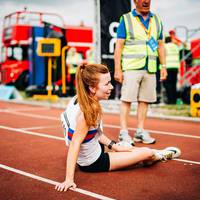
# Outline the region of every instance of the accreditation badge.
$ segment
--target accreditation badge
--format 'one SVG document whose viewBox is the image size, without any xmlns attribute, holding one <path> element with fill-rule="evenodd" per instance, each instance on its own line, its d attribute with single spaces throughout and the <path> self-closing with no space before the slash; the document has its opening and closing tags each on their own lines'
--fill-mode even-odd
<svg viewBox="0 0 200 200">
<path fill-rule="evenodd" d="M 152 37 L 147 41 L 147 44 L 151 49 L 153 52 L 157 50 L 158 48 L 158 44 L 156 40 Z"/>
</svg>

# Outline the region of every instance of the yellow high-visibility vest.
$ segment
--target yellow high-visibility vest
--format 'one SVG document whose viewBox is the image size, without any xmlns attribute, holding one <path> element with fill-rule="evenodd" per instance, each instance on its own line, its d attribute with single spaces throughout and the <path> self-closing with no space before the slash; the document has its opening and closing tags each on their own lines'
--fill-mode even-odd
<svg viewBox="0 0 200 200">
<path fill-rule="evenodd" d="M 67 64 L 69 68 L 69 74 L 75 74 L 77 69 L 77 66 L 81 64 L 83 60 L 82 59 L 82 55 L 79 53 L 74 53 L 76 54 L 72 55 L 69 54 L 66 59 Z"/>
<path fill-rule="evenodd" d="M 171 42 L 170 43 L 166 43 L 165 45 L 166 53 L 166 68 L 168 69 L 173 68 L 177 68 L 177 70 L 180 66 L 179 50 L 179 47 L 175 44 Z"/>
<path fill-rule="evenodd" d="M 157 69 L 156 65 L 158 55 L 158 51 L 152 51 L 148 44 L 147 46 L 147 42 L 152 36 L 157 42 L 162 28 L 160 19 L 155 15 L 153 15 L 150 19 L 149 25 L 148 34 L 147 33 L 139 20 L 139 18 L 132 15 L 132 12 L 130 12 L 124 15 L 123 14 L 126 30 L 126 38 L 123 50 L 122 51 L 122 70 L 128 70 L 139 69 L 144 67 L 146 62 L 146 59 L 148 59 L 148 71 L 151 73 L 155 73 Z"/>
</svg>

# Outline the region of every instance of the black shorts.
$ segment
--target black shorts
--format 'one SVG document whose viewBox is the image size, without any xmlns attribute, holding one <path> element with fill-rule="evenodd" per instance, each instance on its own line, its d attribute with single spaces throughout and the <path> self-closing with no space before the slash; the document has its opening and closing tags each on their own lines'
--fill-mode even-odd
<svg viewBox="0 0 200 200">
<path fill-rule="evenodd" d="M 102 151 L 99 157 L 95 162 L 88 166 L 82 166 L 78 165 L 81 171 L 88 172 L 105 172 L 109 171 L 110 165 L 110 161 L 108 153 L 105 153 L 104 150 L 104 145 L 100 144 L 101 146 Z"/>
</svg>

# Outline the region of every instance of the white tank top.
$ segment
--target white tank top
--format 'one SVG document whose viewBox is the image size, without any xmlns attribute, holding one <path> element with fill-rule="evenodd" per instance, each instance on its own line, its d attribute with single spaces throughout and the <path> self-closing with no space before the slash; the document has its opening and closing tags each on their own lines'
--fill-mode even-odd
<svg viewBox="0 0 200 200">
<path fill-rule="evenodd" d="M 97 160 L 101 153 L 101 147 L 99 143 L 99 138 L 101 135 L 103 131 L 102 130 L 102 121 L 97 128 L 91 127 L 89 130 L 87 135 L 80 147 L 80 151 L 78 157 L 77 163 L 81 166 L 87 166 L 91 164 Z M 80 108 L 78 103 L 76 103 L 77 96 L 76 98 L 76 96 L 72 98 L 67 106 L 66 110 L 61 114 L 61 117 L 62 125 L 64 129 L 65 141 L 67 146 L 69 145 L 74 132 L 76 127 L 76 122 L 77 116 L 80 112 Z"/>
</svg>

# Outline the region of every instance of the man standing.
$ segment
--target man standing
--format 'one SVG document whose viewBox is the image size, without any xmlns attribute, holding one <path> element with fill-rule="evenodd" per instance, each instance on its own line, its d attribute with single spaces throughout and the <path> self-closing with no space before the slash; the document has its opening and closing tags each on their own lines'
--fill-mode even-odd
<svg viewBox="0 0 200 200">
<path fill-rule="evenodd" d="M 121 107 L 120 118 L 121 128 L 119 136 L 119 141 L 124 141 L 129 144 L 134 145 L 134 141 L 149 144 L 155 143 L 155 139 L 150 136 L 148 132 L 144 130 L 144 124 L 146 117 L 149 103 L 156 101 L 156 60 L 158 56 L 161 64 L 160 77 L 161 80 L 166 79 L 167 74 L 165 62 L 165 53 L 163 37 L 163 31 L 162 24 L 158 16 L 150 12 L 150 8 L 151 0 L 134 0 L 135 8 L 134 10 L 122 16 L 117 32 L 117 39 L 114 57 L 115 61 L 115 72 L 114 76 L 116 81 L 122 83 L 121 98 Z M 137 113 L 137 129 L 133 139 L 128 135 L 128 117 L 132 102 L 138 102 Z"/>
<path fill-rule="evenodd" d="M 177 78 L 178 70 L 180 66 L 180 61 L 179 48 L 177 44 L 173 43 L 171 37 L 167 37 L 165 38 L 166 60 L 166 66 L 168 75 L 166 80 L 163 83 L 164 86 L 166 90 L 167 102 L 169 104 L 176 104 L 177 95 L 177 91 L 176 87 L 177 83 Z"/>
<path fill-rule="evenodd" d="M 71 96 L 74 96 L 76 92 L 75 91 L 75 76 L 78 65 L 82 64 L 83 61 L 82 56 L 80 53 L 78 53 L 75 47 L 71 47 L 68 51 L 67 53 L 66 62 L 66 63 L 68 67 L 68 71 L 70 75 L 69 90 L 68 94 Z"/>
</svg>

